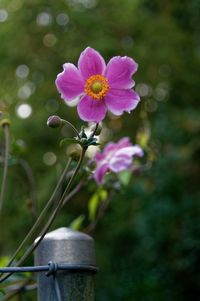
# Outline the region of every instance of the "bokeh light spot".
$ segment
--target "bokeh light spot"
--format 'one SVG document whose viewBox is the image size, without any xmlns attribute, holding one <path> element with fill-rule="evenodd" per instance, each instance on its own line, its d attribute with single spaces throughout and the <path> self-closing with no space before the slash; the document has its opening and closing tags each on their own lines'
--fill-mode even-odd
<svg viewBox="0 0 200 301">
<path fill-rule="evenodd" d="M 141 97 L 151 96 L 152 94 L 152 87 L 149 85 L 145 83 L 139 83 L 138 85 L 137 83 L 136 90 Z"/>
<path fill-rule="evenodd" d="M 47 12 L 42 12 L 38 14 L 36 20 L 37 24 L 41 26 L 47 26 L 51 24 L 52 20 L 52 16 Z"/>
<path fill-rule="evenodd" d="M 68 15 L 64 13 L 61 13 L 57 15 L 56 20 L 57 24 L 61 26 L 64 26 L 68 24 L 69 20 L 69 16 Z"/>
<path fill-rule="evenodd" d="M 7 10 L 3 9 L 0 9 L 0 22 L 5 22 L 6 21 L 8 17 L 8 13 Z"/>
<path fill-rule="evenodd" d="M 80 8 L 81 6 L 88 9 L 94 8 L 97 4 L 97 1 L 95 0 L 66 0 L 67 3 L 75 7 Z"/>
<path fill-rule="evenodd" d="M 27 65 L 23 64 L 21 65 L 19 65 L 16 70 L 16 76 L 23 79 L 27 77 L 29 74 L 29 67 Z"/>
<path fill-rule="evenodd" d="M 45 35 L 43 39 L 43 42 L 46 47 L 51 47 L 55 45 L 57 41 L 57 39 L 55 35 L 51 33 L 49 33 Z"/>
<path fill-rule="evenodd" d="M 34 83 L 30 81 L 28 82 L 19 88 L 18 93 L 18 97 L 22 99 L 26 99 L 28 98 L 34 93 L 35 89 L 36 88 Z"/>
<path fill-rule="evenodd" d="M 16 110 L 17 116 L 23 119 L 27 119 L 26 118 L 30 117 L 30 116 L 32 112 L 32 107 L 28 104 L 24 104 L 26 103 L 19 105 Z"/>
<path fill-rule="evenodd" d="M 45 164 L 50 166 L 55 164 L 57 159 L 56 155 L 54 154 L 56 153 L 50 152 L 46 152 L 43 156 L 43 161 Z"/>
</svg>

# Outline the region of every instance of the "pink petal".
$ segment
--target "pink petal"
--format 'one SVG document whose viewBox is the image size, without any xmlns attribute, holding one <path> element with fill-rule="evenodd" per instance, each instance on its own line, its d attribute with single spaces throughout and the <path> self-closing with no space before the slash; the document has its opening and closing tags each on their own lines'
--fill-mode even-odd
<svg viewBox="0 0 200 301">
<path fill-rule="evenodd" d="M 98 162 L 103 160 L 105 157 L 102 153 L 98 152 L 97 152 L 94 157 L 94 159 L 98 164 Z"/>
<path fill-rule="evenodd" d="M 84 82 L 78 70 L 73 64 L 67 63 L 63 65 L 64 69 L 62 73 L 58 74 L 56 81 L 56 85 L 58 90 L 61 94 L 61 96 L 65 101 L 69 101 L 72 100 L 84 92 Z"/>
<path fill-rule="evenodd" d="M 122 154 L 117 155 L 117 156 L 115 155 L 112 157 L 109 163 L 109 167 L 112 171 L 117 173 L 123 170 L 128 169 L 131 167 L 132 161 L 132 157 L 122 153 Z"/>
<path fill-rule="evenodd" d="M 134 82 L 132 79 L 133 74 L 137 71 L 138 66 L 136 62 L 132 59 L 128 57 L 124 57 L 116 56 L 111 59 L 108 64 L 106 70 L 106 76 L 108 80 L 109 84 L 111 88 L 120 89 L 129 89 L 133 87 L 134 86 Z"/>
<path fill-rule="evenodd" d="M 104 163 L 104 164 L 97 166 L 97 167 L 94 174 L 94 178 L 99 185 L 103 180 L 103 178 L 107 171 L 109 170 L 108 163 Z"/>
<path fill-rule="evenodd" d="M 78 113 L 81 119 L 88 122 L 99 122 L 103 120 L 106 114 L 106 112 L 107 110 L 103 100 L 96 100 L 87 95 L 85 95 L 81 100 L 78 105 L 77 107 L 78 111 Z"/>
<path fill-rule="evenodd" d="M 111 142 L 107 144 L 104 148 L 103 153 L 106 157 L 110 152 L 116 151 L 127 146 L 131 146 L 133 144 L 129 141 L 131 140 L 127 137 L 125 137 L 121 139 L 116 143 Z"/>
<path fill-rule="evenodd" d="M 108 109 L 109 110 L 115 115 L 119 116 L 123 114 L 124 111 L 129 112 L 134 109 L 135 109 L 140 99 L 137 93 L 136 92 L 132 90 L 110 89 L 106 96 L 105 97 L 105 103 Z"/>
<path fill-rule="evenodd" d="M 133 148 L 132 155 L 135 156 L 141 157 L 144 156 L 144 152 L 140 146 L 139 145 L 135 145 L 131 148 Z"/>
<path fill-rule="evenodd" d="M 117 145 L 119 149 L 124 147 L 131 146 L 132 146 L 132 144 L 129 137 L 125 137 L 121 138 L 118 142 Z"/>
<path fill-rule="evenodd" d="M 143 150 L 137 145 L 133 146 L 128 146 L 120 149 L 115 152 L 114 156 L 119 156 L 124 155 L 128 156 L 132 158 L 132 156 L 137 156 L 142 157 L 143 155 Z"/>
<path fill-rule="evenodd" d="M 100 75 L 104 74 L 106 66 L 105 62 L 103 58 L 100 54 L 100 53 L 93 49 L 94 48 L 87 47 L 81 54 L 78 63 L 78 67 L 83 77 L 86 79 L 93 75 L 100 74 Z"/>
<path fill-rule="evenodd" d="M 105 147 L 104 146 L 103 154 L 106 156 L 111 152 L 116 150 L 117 148 L 117 144 L 112 142 L 108 142 L 110 143 L 107 143 Z"/>
<path fill-rule="evenodd" d="M 128 146 L 120 149 L 115 152 L 111 158 L 109 162 L 109 168 L 114 172 L 119 172 L 126 169 L 129 169 L 131 166 L 133 158 L 133 156 L 143 156 L 143 150 L 137 145 L 133 146 Z"/>
</svg>

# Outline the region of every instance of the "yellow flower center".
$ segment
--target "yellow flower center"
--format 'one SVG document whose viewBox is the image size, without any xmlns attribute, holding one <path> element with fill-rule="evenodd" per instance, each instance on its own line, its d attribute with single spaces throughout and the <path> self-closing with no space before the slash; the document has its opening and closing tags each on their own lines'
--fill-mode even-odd
<svg viewBox="0 0 200 301">
<path fill-rule="evenodd" d="M 109 85 L 107 80 L 104 76 L 100 75 L 92 75 L 92 76 L 88 78 L 85 84 L 84 91 L 87 95 L 91 96 L 93 99 L 98 100 L 104 98 L 107 93 L 109 89 Z"/>
</svg>

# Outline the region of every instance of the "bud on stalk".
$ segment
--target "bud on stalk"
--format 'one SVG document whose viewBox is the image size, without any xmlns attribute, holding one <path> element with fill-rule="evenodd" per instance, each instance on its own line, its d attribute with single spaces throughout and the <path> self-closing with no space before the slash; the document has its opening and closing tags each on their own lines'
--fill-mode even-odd
<svg viewBox="0 0 200 301">
<path fill-rule="evenodd" d="M 61 126 L 62 122 L 62 120 L 59 116 L 53 115 L 54 116 L 50 116 L 47 121 L 47 126 L 51 128 L 57 128 Z"/>
</svg>

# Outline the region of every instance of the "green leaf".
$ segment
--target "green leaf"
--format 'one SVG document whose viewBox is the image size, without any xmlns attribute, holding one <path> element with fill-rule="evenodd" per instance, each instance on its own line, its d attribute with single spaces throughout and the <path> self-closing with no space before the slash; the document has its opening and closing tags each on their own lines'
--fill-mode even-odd
<svg viewBox="0 0 200 301">
<path fill-rule="evenodd" d="M 77 217 L 77 218 L 73 220 L 69 227 L 74 230 L 78 230 L 80 229 L 85 218 L 85 217 L 83 214 Z"/>
<path fill-rule="evenodd" d="M 101 199 L 101 201 L 105 201 L 107 199 L 107 195 L 108 195 L 106 190 L 102 188 L 102 189 L 99 190 L 99 194 Z"/>
<path fill-rule="evenodd" d="M 118 174 L 118 178 L 121 184 L 125 186 L 127 186 L 130 182 L 132 174 L 132 171 L 126 170 L 124 171 L 123 171 Z"/>
<path fill-rule="evenodd" d="M 97 210 L 100 202 L 105 201 L 107 197 L 107 191 L 105 189 L 101 189 L 99 190 L 94 194 L 93 195 L 89 201 L 88 205 L 89 217 L 90 220 L 93 221 L 95 220 Z"/>
<path fill-rule="evenodd" d="M 6 266 L 7 266 L 8 263 L 10 259 L 11 258 L 7 256 L 4 256 L 0 257 L 0 265 L 1 267 Z"/>
<path fill-rule="evenodd" d="M 88 205 L 89 215 L 89 219 L 92 221 L 94 221 L 96 216 L 96 213 L 98 206 L 100 200 L 99 195 L 100 194 L 96 193 L 90 198 Z"/>
<path fill-rule="evenodd" d="M 150 140 L 151 136 L 150 128 L 149 127 L 145 127 L 145 128 L 140 130 L 139 132 L 138 130 L 136 142 L 144 149 L 146 149 Z"/>
<path fill-rule="evenodd" d="M 77 139 L 73 138 L 65 138 L 60 141 L 60 145 L 61 147 L 65 145 L 76 144 L 80 144 L 80 143 Z"/>
</svg>

